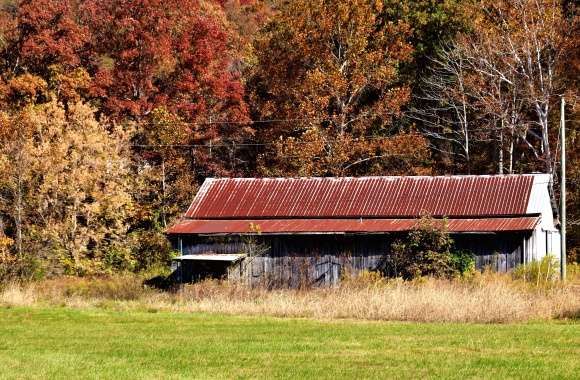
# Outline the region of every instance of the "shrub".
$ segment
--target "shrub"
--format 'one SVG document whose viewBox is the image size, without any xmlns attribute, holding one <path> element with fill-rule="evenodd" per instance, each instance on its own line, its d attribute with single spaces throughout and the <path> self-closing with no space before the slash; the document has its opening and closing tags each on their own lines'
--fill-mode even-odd
<svg viewBox="0 0 580 380">
<path fill-rule="evenodd" d="M 133 256 L 130 248 L 125 244 L 117 244 L 113 243 L 105 246 L 102 253 L 102 259 L 105 270 L 116 272 L 134 271 L 136 267 L 137 262 Z"/>
<path fill-rule="evenodd" d="M 44 275 L 39 260 L 29 255 L 18 256 L 10 252 L 8 248 L 12 241 L 4 236 L 0 236 L 0 287 L 4 284 L 15 281 L 26 281 L 39 279 Z"/>
<path fill-rule="evenodd" d="M 342 287 L 361 288 L 383 286 L 387 285 L 388 281 L 381 273 L 376 271 L 363 270 L 357 273 L 354 273 L 350 271 L 342 271 L 341 276 L 340 286 Z"/>
<path fill-rule="evenodd" d="M 554 255 L 547 255 L 540 261 L 533 261 L 527 264 L 523 264 L 516 267 L 512 272 L 513 278 L 525 281 L 540 287 L 550 286 L 552 284 L 559 278 L 559 261 Z"/>
<path fill-rule="evenodd" d="M 567 280 L 571 282 L 578 283 L 580 283 L 580 264 L 576 262 L 572 262 L 567 264 Z"/>
<path fill-rule="evenodd" d="M 145 271 L 160 266 L 165 266 L 171 259 L 175 253 L 172 249 L 166 237 L 161 229 L 148 230 L 140 229 L 129 234 L 129 241 L 131 246 L 132 256 L 135 271 Z"/>
<path fill-rule="evenodd" d="M 472 252 L 465 250 L 454 250 L 450 251 L 451 257 L 452 266 L 458 271 L 460 275 L 468 275 L 472 274 L 476 271 L 475 264 L 475 258 Z"/>
<path fill-rule="evenodd" d="M 466 251 L 455 251 L 453 241 L 448 233 L 446 221 L 440 222 L 434 220 L 430 217 L 422 217 L 415 228 L 410 231 L 403 239 L 396 240 L 391 247 L 391 251 L 385 262 L 385 273 L 391 277 L 401 277 L 407 280 L 424 276 L 443 277 L 449 278 L 459 276 L 474 270 L 475 262 L 473 255 Z"/>
</svg>

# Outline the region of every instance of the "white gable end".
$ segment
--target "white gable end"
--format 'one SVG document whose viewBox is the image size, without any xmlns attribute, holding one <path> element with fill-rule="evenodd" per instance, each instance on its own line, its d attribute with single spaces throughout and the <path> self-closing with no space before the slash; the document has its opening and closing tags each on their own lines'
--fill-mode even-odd
<svg viewBox="0 0 580 380">
<path fill-rule="evenodd" d="M 549 192 L 550 178 L 550 174 L 538 174 L 534 176 L 534 180 L 528 203 L 527 214 L 541 214 L 541 222 L 540 226 L 545 230 L 556 230 L 554 222 L 554 217 L 551 204 L 551 200 Z"/>
</svg>

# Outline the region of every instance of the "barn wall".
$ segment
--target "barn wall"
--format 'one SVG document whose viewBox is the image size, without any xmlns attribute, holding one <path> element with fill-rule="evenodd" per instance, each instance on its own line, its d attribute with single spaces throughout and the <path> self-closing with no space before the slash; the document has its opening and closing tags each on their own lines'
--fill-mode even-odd
<svg viewBox="0 0 580 380">
<path fill-rule="evenodd" d="M 560 231 L 558 230 L 553 231 L 552 229 L 547 231 L 543 231 L 546 236 L 546 245 L 547 243 L 546 253 L 553 255 L 560 258 L 561 248 L 561 240 Z"/>
<path fill-rule="evenodd" d="M 261 240 L 268 252 L 262 256 L 245 260 L 229 271 L 230 277 L 239 277 L 242 272 L 247 273 L 253 282 L 263 281 L 275 285 L 285 285 L 295 287 L 305 283 L 317 285 L 332 285 L 338 283 L 343 272 L 357 273 L 362 270 L 374 270 L 379 268 L 383 263 L 396 234 L 380 235 L 344 235 L 323 234 L 319 235 L 295 235 L 261 236 Z M 534 246 L 537 240 L 531 234 L 502 233 L 498 234 L 456 234 L 452 235 L 458 249 L 467 249 L 476 255 L 476 267 L 481 270 L 486 267 L 502 272 L 509 271 L 522 262 L 523 257 L 531 258 L 532 254 L 536 255 Z M 180 243 L 177 239 L 172 239 L 175 249 L 182 248 L 182 254 L 198 254 L 203 253 L 232 254 L 246 251 L 247 240 L 239 237 L 220 238 L 182 235 Z M 524 246 L 529 252 L 524 256 Z"/>
<path fill-rule="evenodd" d="M 560 252 L 560 232 L 557 230 L 547 230 L 539 226 L 533 231 L 533 233 L 526 237 L 525 245 L 529 248 L 526 257 L 526 263 L 536 260 L 540 260 L 547 255 L 552 255 L 559 258 Z"/>
<path fill-rule="evenodd" d="M 261 236 L 258 245 L 266 248 L 268 253 L 252 259 L 248 258 L 230 270 L 230 277 L 239 277 L 241 272 L 248 273 L 253 282 L 261 281 L 275 285 L 282 285 L 296 287 L 307 283 L 311 285 L 331 285 L 339 282 L 342 271 L 357 272 L 364 269 L 377 270 L 391 244 L 393 237 L 382 235 L 288 235 L 284 236 Z M 239 237 L 221 238 L 214 238 L 182 235 L 180 241 L 176 238 L 171 239 L 175 249 L 180 250 L 182 254 L 194 254 L 207 253 L 228 254 L 246 252 L 248 241 Z"/>
<path fill-rule="evenodd" d="M 273 285 L 284 285 L 292 287 L 297 287 L 301 285 L 333 285 L 338 283 L 342 274 L 346 272 L 357 273 L 363 270 L 378 270 L 392 242 L 393 236 L 377 235 L 311 235 L 293 236 L 289 235 L 268 238 L 268 243 L 271 247 L 268 255 L 255 258 L 249 266 L 249 275 L 256 281 L 264 281 Z"/>
<path fill-rule="evenodd" d="M 534 250 L 533 246 L 535 241 L 530 233 L 498 233 L 496 234 L 456 234 L 452 235 L 457 248 L 471 251 L 475 255 L 476 263 L 476 269 L 481 270 L 488 268 L 500 272 L 506 272 L 511 270 L 523 262 L 524 258 L 530 253 L 526 250 Z"/>
</svg>

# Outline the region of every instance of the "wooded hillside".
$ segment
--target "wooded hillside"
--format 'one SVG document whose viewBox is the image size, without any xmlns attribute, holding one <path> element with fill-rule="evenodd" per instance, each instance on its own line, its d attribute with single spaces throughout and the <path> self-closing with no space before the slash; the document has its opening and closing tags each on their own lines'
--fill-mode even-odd
<svg viewBox="0 0 580 380">
<path fill-rule="evenodd" d="M 532 0 L 413 0 L 405 1 L 381 0 L 3 0 L 0 9 L 0 276 L 28 277 L 66 273 L 79 275 L 142 270 L 167 259 L 171 253 L 163 232 L 185 209 L 203 179 L 212 176 L 321 176 L 554 173 L 554 199 L 558 200 L 560 98 L 567 100 L 569 195 L 569 260 L 580 259 L 580 106 L 578 94 L 580 71 L 579 14 L 572 1 Z"/>
</svg>

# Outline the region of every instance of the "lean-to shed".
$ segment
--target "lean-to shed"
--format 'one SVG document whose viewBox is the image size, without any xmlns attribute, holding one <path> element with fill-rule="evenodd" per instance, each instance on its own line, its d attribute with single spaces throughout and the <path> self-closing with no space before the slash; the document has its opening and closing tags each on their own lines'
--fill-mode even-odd
<svg viewBox="0 0 580 380">
<path fill-rule="evenodd" d="M 202 185 L 182 220 L 166 231 L 173 245 L 183 256 L 178 261 L 184 282 L 211 274 L 226 274 L 233 263 L 248 269 L 253 278 L 267 277 L 291 285 L 303 280 L 320 283 L 336 283 L 343 271 L 374 270 L 388 254 L 393 239 L 414 227 L 422 214 L 438 219 L 447 218 L 448 228 L 458 248 L 471 250 L 476 256 L 476 267 L 491 266 L 499 271 L 507 271 L 519 264 L 540 259 L 547 254 L 559 252 L 559 232 L 555 225 L 549 192 L 549 176 L 544 174 L 524 175 L 407 177 L 305 178 L 208 178 Z M 250 260 L 244 257 L 249 246 L 262 251 Z"/>
</svg>

